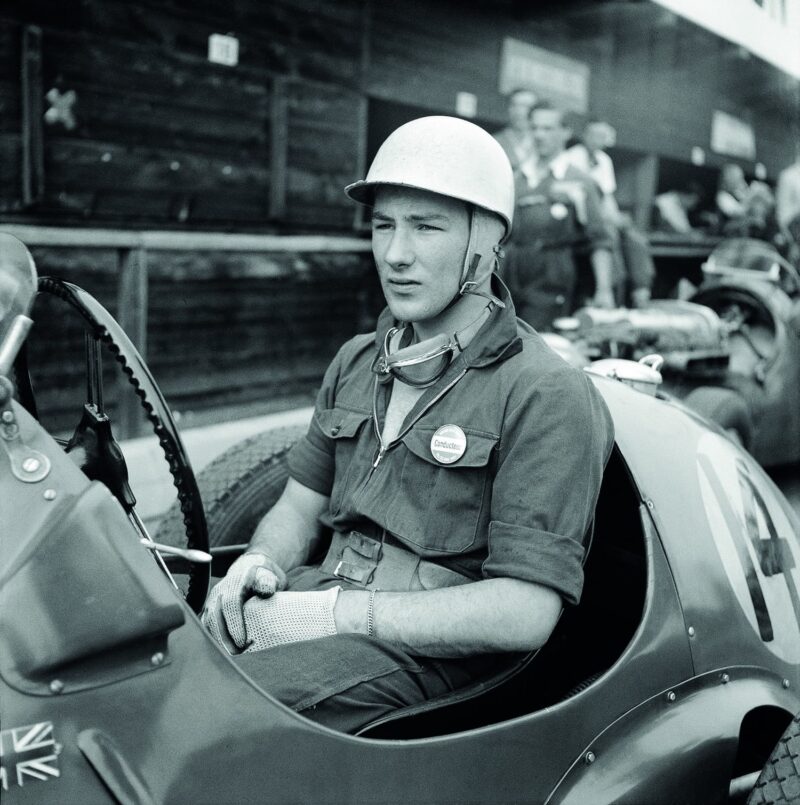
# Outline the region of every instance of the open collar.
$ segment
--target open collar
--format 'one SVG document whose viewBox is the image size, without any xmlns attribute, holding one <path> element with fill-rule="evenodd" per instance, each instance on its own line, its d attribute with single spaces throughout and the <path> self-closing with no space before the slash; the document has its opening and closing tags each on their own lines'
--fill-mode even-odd
<svg viewBox="0 0 800 805">
<path fill-rule="evenodd" d="M 455 368 L 477 368 L 499 362 L 521 351 L 522 343 L 517 331 L 516 313 L 510 293 L 501 279 L 496 274 L 492 278 L 493 291 L 506 307 L 494 306 L 489 317 L 464 350 L 453 361 L 445 377 Z M 387 306 L 379 316 L 376 329 L 375 345 L 378 350 L 382 348 L 385 336 L 389 329 L 399 325 Z"/>
</svg>

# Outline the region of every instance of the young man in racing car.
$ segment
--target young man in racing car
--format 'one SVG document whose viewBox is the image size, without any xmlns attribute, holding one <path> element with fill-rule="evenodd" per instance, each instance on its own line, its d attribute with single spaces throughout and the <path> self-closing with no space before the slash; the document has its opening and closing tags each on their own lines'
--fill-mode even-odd
<svg viewBox="0 0 800 805">
<path fill-rule="evenodd" d="M 345 188 L 350 198 L 372 208 L 372 246 L 387 305 L 373 334 L 356 336 L 341 348 L 324 377 L 309 431 L 288 456 L 290 478 L 280 499 L 260 523 L 247 550 L 211 592 L 202 618 L 211 632 L 267 691 L 299 712 L 336 729 L 353 731 L 396 708 L 429 700 L 492 672 L 547 641 L 564 603 L 576 604 L 582 589 L 583 540 L 590 529 L 602 474 L 613 440 L 611 419 L 587 375 L 564 364 L 534 331 L 516 318 L 511 297 L 495 273 L 512 221 L 514 198 L 512 169 L 500 145 L 481 128 L 457 118 L 431 117 L 409 122 L 390 135 L 376 155 L 366 179 Z"/>
</svg>

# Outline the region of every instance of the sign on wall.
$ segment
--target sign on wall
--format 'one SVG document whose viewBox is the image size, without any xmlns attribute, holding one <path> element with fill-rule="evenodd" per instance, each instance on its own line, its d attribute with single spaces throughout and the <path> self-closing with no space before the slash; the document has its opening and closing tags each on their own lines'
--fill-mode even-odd
<svg viewBox="0 0 800 805">
<path fill-rule="evenodd" d="M 214 33 L 209 36 L 208 45 L 208 60 L 212 62 L 228 66 L 236 66 L 238 63 L 239 51 L 239 42 L 237 38 L 229 34 L 226 35 Z"/>
<path fill-rule="evenodd" d="M 717 153 L 754 161 L 756 154 L 755 134 L 750 124 L 734 116 L 715 109 L 712 119 L 710 145 L 711 149 Z"/>
<path fill-rule="evenodd" d="M 566 110 L 584 114 L 588 110 L 589 67 L 584 63 L 507 36 L 502 45 L 499 79 L 499 92 L 504 95 L 518 88 L 531 89 L 541 97 L 550 101 Z"/>
</svg>

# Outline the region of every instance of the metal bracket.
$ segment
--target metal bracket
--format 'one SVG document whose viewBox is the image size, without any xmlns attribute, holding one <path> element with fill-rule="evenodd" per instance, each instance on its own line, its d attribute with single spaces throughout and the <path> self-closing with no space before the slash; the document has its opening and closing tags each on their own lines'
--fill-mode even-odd
<svg viewBox="0 0 800 805">
<path fill-rule="evenodd" d="M 25 445 L 21 438 L 19 426 L 11 404 L 10 396 L 3 399 L 0 393 L 0 443 L 8 455 L 13 475 L 19 480 L 26 483 L 36 483 L 45 479 L 50 472 L 51 462 L 46 455 Z"/>
</svg>

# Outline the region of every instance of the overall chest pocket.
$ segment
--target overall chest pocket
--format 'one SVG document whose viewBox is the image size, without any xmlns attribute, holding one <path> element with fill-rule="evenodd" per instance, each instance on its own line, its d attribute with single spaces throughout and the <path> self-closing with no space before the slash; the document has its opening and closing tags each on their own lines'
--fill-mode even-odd
<svg viewBox="0 0 800 805">
<path fill-rule="evenodd" d="M 335 460 L 337 469 L 331 494 L 331 510 L 334 514 L 338 512 L 353 469 L 353 461 L 359 441 L 365 430 L 365 425 L 371 418 L 370 414 L 341 408 L 321 409 L 317 414 L 317 421 L 324 434 L 335 441 Z"/>
<path fill-rule="evenodd" d="M 435 429 L 414 429 L 403 437 L 401 449 L 403 453 L 399 490 L 387 512 L 387 529 L 407 542 L 438 555 L 464 552 L 475 544 L 480 529 L 488 527 L 491 457 L 498 438 L 483 434 L 467 433 L 464 454 L 451 464 L 440 463 L 433 455 L 431 443 Z"/>
</svg>

